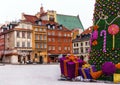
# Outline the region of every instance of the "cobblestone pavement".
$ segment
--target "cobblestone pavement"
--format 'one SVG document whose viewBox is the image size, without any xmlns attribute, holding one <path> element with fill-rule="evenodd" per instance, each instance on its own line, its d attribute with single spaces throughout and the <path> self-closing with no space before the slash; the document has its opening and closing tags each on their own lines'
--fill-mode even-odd
<svg viewBox="0 0 120 85">
<path fill-rule="evenodd" d="M 104 83 L 93 83 L 77 82 L 65 81 L 61 81 L 57 80 L 60 78 L 60 71 L 59 64 L 54 64 L 50 65 L 0 65 L 0 85 L 108 85 Z"/>
</svg>

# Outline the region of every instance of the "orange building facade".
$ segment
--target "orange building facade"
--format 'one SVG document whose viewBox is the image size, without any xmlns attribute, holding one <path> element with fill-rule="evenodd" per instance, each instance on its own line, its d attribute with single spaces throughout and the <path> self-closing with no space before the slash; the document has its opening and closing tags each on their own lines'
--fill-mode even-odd
<svg viewBox="0 0 120 85">
<path fill-rule="evenodd" d="M 48 23 L 50 24 L 47 24 L 47 30 L 48 28 L 47 33 L 47 38 L 48 42 L 47 45 L 48 49 L 46 50 L 48 50 L 48 54 L 49 62 L 57 62 L 59 56 L 61 55 L 65 56 L 65 55 L 73 53 L 72 52 L 72 42 L 71 31 L 66 28 L 63 26 L 56 23 L 51 23 L 53 24 Z"/>
</svg>

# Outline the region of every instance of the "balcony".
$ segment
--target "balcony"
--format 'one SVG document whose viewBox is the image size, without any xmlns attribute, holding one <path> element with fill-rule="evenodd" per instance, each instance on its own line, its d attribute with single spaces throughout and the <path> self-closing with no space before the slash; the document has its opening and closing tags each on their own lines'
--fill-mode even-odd
<svg viewBox="0 0 120 85">
<path fill-rule="evenodd" d="M 17 50 L 15 49 L 13 50 L 5 50 L 4 54 L 6 55 L 9 54 L 17 54 Z"/>
<path fill-rule="evenodd" d="M 35 40 L 35 42 L 47 42 L 47 40 Z"/>
<path fill-rule="evenodd" d="M 79 52 L 74 52 L 74 54 L 79 54 Z"/>
<path fill-rule="evenodd" d="M 47 51 L 47 48 L 35 48 L 37 52 L 38 51 Z"/>
</svg>

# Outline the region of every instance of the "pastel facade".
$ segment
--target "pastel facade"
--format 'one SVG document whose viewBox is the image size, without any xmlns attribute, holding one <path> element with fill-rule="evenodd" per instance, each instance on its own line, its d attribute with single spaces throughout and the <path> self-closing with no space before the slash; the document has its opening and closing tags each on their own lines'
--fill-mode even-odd
<svg viewBox="0 0 120 85">
<path fill-rule="evenodd" d="M 33 43 L 32 48 L 34 51 L 33 55 L 34 57 L 33 61 L 34 59 L 34 62 L 39 63 L 47 63 L 48 60 L 47 55 L 47 27 L 45 25 L 39 24 L 35 24 L 37 25 L 33 25 L 33 32 L 32 37 L 33 37 L 32 41 Z M 42 22 L 40 21 L 39 21 L 40 23 Z"/>
<path fill-rule="evenodd" d="M 47 30 L 48 38 L 48 44 L 47 42 L 48 48 L 48 56 L 51 61 L 49 62 L 57 62 L 55 61 L 59 59 L 57 58 L 61 55 L 66 56 L 68 54 L 72 54 L 72 38 L 71 34 L 72 32 L 63 26 L 56 23 L 52 24 L 48 24 L 47 27 L 48 25 L 48 32 Z"/>
<path fill-rule="evenodd" d="M 75 55 L 80 57 L 83 56 L 84 60 L 87 61 L 88 61 L 89 54 L 90 44 L 90 37 L 92 30 L 92 28 L 88 28 L 87 30 L 83 31 L 80 35 L 75 38 L 77 39 L 72 40 L 73 44 L 73 52 Z"/>
<path fill-rule="evenodd" d="M 3 35 L 5 36 L 5 43 L 4 41 L 5 45 L 3 46 L 5 46 L 3 59 L 2 58 L 2 62 L 9 63 L 17 64 L 20 63 L 25 63 L 29 60 L 31 60 L 30 52 L 32 52 L 32 47 L 31 49 L 32 45 L 32 34 L 31 25 L 29 24 L 21 23 L 17 24 L 19 23 L 15 24 L 15 27 L 14 24 L 9 24 L 8 26 L 1 28 L 5 31 L 3 31 Z M 12 27 L 9 27 L 10 26 Z"/>
</svg>

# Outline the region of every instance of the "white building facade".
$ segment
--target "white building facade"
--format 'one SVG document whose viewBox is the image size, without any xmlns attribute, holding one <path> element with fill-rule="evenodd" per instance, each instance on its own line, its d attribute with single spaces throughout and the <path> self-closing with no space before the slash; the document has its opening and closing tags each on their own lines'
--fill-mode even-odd
<svg viewBox="0 0 120 85">
<path fill-rule="evenodd" d="M 28 23 L 22 23 L 22 22 L 15 24 L 11 24 L 11 23 L 7 26 L 5 26 L 7 27 L 2 29 L 7 29 L 3 31 L 4 33 L 5 38 L 5 42 L 4 57 L 3 62 L 8 63 L 16 64 L 21 63 L 26 63 L 29 59 L 29 61 L 31 60 L 31 56 L 30 56 L 32 52 L 32 24 Z"/>
<path fill-rule="evenodd" d="M 86 62 L 87 62 L 89 58 L 89 54 L 90 42 L 90 38 L 92 30 L 92 28 L 88 28 L 88 29 L 81 33 L 81 35 L 76 37 L 77 38 L 72 41 L 73 43 L 73 51 L 74 55 L 81 57 L 81 55 Z"/>
</svg>

